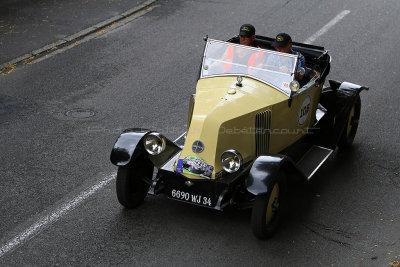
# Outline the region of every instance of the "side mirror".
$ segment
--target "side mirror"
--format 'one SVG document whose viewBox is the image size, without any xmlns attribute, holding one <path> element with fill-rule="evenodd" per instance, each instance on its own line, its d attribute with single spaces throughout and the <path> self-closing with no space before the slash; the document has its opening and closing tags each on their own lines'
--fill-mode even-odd
<svg viewBox="0 0 400 267">
<path fill-rule="evenodd" d="M 298 81 L 294 80 L 291 82 L 290 82 L 289 86 L 292 94 L 296 92 L 300 89 L 300 85 Z"/>
<path fill-rule="evenodd" d="M 289 87 L 291 91 L 290 97 L 288 103 L 289 108 L 291 107 L 292 99 L 293 95 L 300 89 L 300 85 L 298 81 L 294 80 L 291 83 L 290 81 Z"/>
</svg>

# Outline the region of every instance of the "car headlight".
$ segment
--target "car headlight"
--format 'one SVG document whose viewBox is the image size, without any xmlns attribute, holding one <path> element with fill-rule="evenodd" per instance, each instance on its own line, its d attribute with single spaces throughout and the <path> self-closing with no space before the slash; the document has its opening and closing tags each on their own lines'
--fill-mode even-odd
<svg viewBox="0 0 400 267">
<path fill-rule="evenodd" d="M 230 173 L 236 172 L 240 167 L 242 164 L 242 157 L 240 153 L 235 150 L 227 150 L 222 154 L 221 159 L 223 169 L 227 172 Z"/>
<path fill-rule="evenodd" d="M 144 146 L 147 152 L 151 155 L 157 155 L 164 151 L 166 146 L 166 142 L 164 137 L 161 134 L 157 133 L 148 133 L 144 139 Z"/>
</svg>

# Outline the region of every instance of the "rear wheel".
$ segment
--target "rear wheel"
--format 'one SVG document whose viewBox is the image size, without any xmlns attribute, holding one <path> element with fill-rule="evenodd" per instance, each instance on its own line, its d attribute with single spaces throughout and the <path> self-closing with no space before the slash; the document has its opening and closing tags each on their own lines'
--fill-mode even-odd
<svg viewBox="0 0 400 267">
<path fill-rule="evenodd" d="M 140 157 L 135 160 L 134 165 L 119 167 L 118 169 L 116 181 L 116 186 L 117 198 L 121 205 L 128 209 L 132 209 L 138 206 L 143 203 L 149 189 L 151 183 L 153 172 L 153 165 L 150 160 L 144 157 Z"/>
<path fill-rule="evenodd" d="M 358 127 L 361 109 L 361 100 L 359 95 L 358 95 L 350 111 L 346 125 L 346 126 L 339 140 L 338 145 L 339 149 L 345 149 L 351 147 L 352 144 L 354 140 Z"/>
<path fill-rule="evenodd" d="M 270 237 L 277 229 L 281 219 L 283 212 L 285 204 L 286 192 L 287 187 L 286 182 L 286 178 L 283 173 L 280 173 L 278 177 L 271 190 L 270 190 L 264 195 L 256 196 L 252 212 L 252 220 L 251 218 L 252 229 L 255 236 L 260 239 L 265 239 Z"/>
</svg>

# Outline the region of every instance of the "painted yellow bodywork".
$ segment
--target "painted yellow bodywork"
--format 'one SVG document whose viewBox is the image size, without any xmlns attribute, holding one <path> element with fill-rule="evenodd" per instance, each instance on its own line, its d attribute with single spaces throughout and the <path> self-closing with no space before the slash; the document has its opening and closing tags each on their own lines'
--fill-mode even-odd
<svg viewBox="0 0 400 267">
<path fill-rule="evenodd" d="M 302 89 L 293 96 L 290 108 L 289 107 L 287 101 L 278 103 L 272 106 L 271 132 L 270 139 L 270 153 L 278 153 L 294 143 L 307 133 L 308 128 L 312 126 L 315 120 L 315 111 L 318 105 L 322 86 L 319 87 L 313 86 L 311 87 Z M 305 122 L 301 126 L 298 121 L 300 108 L 307 95 L 311 98 L 310 114 Z"/>
<path fill-rule="evenodd" d="M 311 94 L 312 111 L 318 103 L 320 90 L 311 90 L 314 88 L 306 88 L 303 93 L 299 91 L 293 98 L 291 107 L 288 106 L 289 96 L 266 84 L 251 78 L 243 77 L 242 87 L 236 86 L 237 76 L 220 77 L 204 78 L 199 80 L 196 89 L 195 101 L 193 112 L 184 147 L 179 159 L 183 159 L 188 156 L 193 155 L 199 156 L 209 165 L 214 166 L 213 177 L 222 170 L 220 158 L 223 152 L 229 149 L 234 149 L 240 152 L 244 162 L 254 161 L 255 157 L 255 115 L 268 109 L 272 111 L 270 143 L 270 153 L 277 153 L 297 141 L 304 133 L 301 129 L 306 129 L 314 119 L 310 115 L 304 124 L 299 127 L 298 120 L 299 109 L 306 96 Z M 192 151 L 192 143 L 197 140 L 202 141 L 205 147 L 203 152 L 197 154 Z M 200 177 L 188 174 L 183 174 L 189 178 L 196 179 L 205 179 Z"/>
</svg>

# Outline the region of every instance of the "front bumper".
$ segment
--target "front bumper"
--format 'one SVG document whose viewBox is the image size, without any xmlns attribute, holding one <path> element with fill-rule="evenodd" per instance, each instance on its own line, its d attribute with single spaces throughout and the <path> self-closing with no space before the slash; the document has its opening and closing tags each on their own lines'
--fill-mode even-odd
<svg viewBox="0 0 400 267">
<path fill-rule="evenodd" d="M 218 210 L 222 210 L 227 206 L 232 203 L 236 189 L 245 184 L 245 178 L 247 177 L 250 167 L 250 163 L 235 173 L 229 174 L 217 179 L 190 179 L 179 173 L 161 168 L 158 172 L 156 178 L 150 188 L 148 193 L 151 195 L 155 195 L 163 193 L 169 198 L 191 204 Z"/>
</svg>

